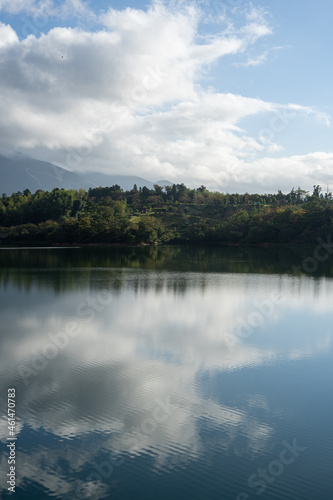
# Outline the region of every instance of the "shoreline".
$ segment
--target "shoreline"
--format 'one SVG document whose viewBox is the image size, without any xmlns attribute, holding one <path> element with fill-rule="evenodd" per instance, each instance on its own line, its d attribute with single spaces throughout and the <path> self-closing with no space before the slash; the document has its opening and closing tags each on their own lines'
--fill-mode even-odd
<svg viewBox="0 0 333 500">
<path fill-rule="evenodd" d="M 135 244 L 125 243 L 57 243 L 53 244 L 47 243 L 44 244 L 39 242 L 34 243 L 22 242 L 22 244 L 13 243 L 6 245 L 0 244 L 0 249 L 23 249 L 32 248 L 41 249 L 72 248 L 97 248 L 101 247 L 126 248 L 137 248 L 170 246 L 195 247 L 201 246 L 227 248 L 285 248 L 303 248 L 316 246 L 319 243 L 311 242 L 273 243 L 266 242 L 262 243 L 250 244 L 209 242 L 202 241 L 194 242 L 185 241 L 181 242 L 177 241 L 178 242 L 153 243 L 154 244 L 144 243 Z"/>
</svg>

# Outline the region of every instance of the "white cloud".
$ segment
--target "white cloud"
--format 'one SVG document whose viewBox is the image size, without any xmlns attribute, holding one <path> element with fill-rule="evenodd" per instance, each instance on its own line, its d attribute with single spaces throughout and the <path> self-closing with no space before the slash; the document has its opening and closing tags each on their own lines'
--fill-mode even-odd
<svg viewBox="0 0 333 500">
<path fill-rule="evenodd" d="M 8 25 L 6 25 L 0 22 L 0 50 L 10 46 L 18 42 L 18 38 L 16 32 Z"/>
<path fill-rule="evenodd" d="M 232 169 L 228 178 L 228 186 L 229 192 L 236 190 L 240 192 L 253 192 L 257 191 L 262 192 L 275 192 L 279 189 L 287 193 L 293 187 L 303 186 L 310 190 L 314 184 L 333 185 L 333 173 L 332 169 L 333 161 L 333 153 L 328 153 L 318 152 L 305 155 L 297 155 L 286 157 L 272 158 L 266 157 L 251 163 L 244 162 L 240 162 L 233 171 Z"/>
<path fill-rule="evenodd" d="M 276 160 L 268 157 L 282 150 L 276 131 L 263 139 L 258 134 L 242 128 L 242 120 L 266 115 L 270 124 L 278 112 L 289 110 L 293 115 L 329 124 L 329 117 L 310 108 L 293 104 L 285 106 L 203 87 L 203 77 L 221 57 L 247 53 L 258 39 L 272 33 L 265 11 L 255 9 L 244 11 L 242 27 L 225 21 L 220 32 L 209 36 L 201 34 L 200 23 L 206 18 L 196 4 L 180 2 L 168 4 L 156 1 L 146 11 L 130 8 L 120 11 L 111 9 L 98 17 L 104 28 L 97 31 L 66 28 L 55 28 L 38 37 L 31 35 L 20 41 L 10 26 L 0 25 L 0 149 L 19 149 L 33 156 L 51 161 L 68 168 L 137 174 L 152 179 L 168 177 L 172 181 L 190 184 L 206 184 L 216 189 L 226 189 L 226 179 L 237 179 L 236 173 L 246 171 L 245 179 L 267 179 L 267 172 Z M 55 3 L 25 2 L 24 9 L 47 9 L 51 16 Z M 81 13 L 88 7 L 82 2 L 67 1 L 62 8 Z M 23 9 L 22 2 L 9 3 L 2 1 L 0 9 Z M 261 57 L 248 65 L 264 62 L 265 54 Z M 286 163 L 282 160 L 280 168 Z"/>
<path fill-rule="evenodd" d="M 265 50 L 264 52 L 258 55 L 253 56 L 249 56 L 246 62 L 243 62 L 233 63 L 234 66 L 249 68 L 248 67 L 260 66 L 270 60 L 269 58 L 270 54 L 279 51 L 283 49 L 284 48 L 280 46 L 276 46 Z"/>
<path fill-rule="evenodd" d="M 255 57 L 256 58 L 249 58 L 246 63 L 234 63 L 240 66 L 248 67 L 253 66 L 257 66 L 261 65 L 266 62 L 268 57 L 269 53 L 270 52 L 266 51 L 260 55 Z"/>
</svg>

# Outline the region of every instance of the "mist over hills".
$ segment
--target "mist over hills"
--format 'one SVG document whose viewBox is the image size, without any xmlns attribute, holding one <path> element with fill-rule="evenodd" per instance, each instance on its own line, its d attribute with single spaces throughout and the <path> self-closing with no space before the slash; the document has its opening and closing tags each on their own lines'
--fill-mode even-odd
<svg viewBox="0 0 333 500">
<path fill-rule="evenodd" d="M 38 190 L 49 191 L 54 188 L 77 189 L 87 189 L 100 186 L 111 186 L 117 184 L 124 190 L 131 190 L 135 183 L 138 188 L 146 186 L 151 189 L 156 184 L 161 186 L 168 185 L 172 185 L 172 183 L 166 180 L 152 182 L 138 176 L 114 175 L 110 175 L 96 172 L 84 173 L 78 173 L 69 171 L 50 163 L 23 156 L 15 156 L 10 158 L 0 155 L 0 194 L 10 195 L 14 193 L 28 189 L 33 193 Z"/>
</svg>

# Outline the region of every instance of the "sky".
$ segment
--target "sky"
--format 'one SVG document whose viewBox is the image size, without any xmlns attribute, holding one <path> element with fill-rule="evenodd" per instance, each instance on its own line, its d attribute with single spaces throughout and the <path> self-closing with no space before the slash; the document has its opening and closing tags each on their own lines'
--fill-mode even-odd
<svg viewBox="0 0 333 500">
<path fill-rule="evenodd" d="M 278 0 L 192 0 L 121 1 L 45 0 L 0 0 L 0 155 L 24 154 L 78 172 L 93 171 L 114 174 L 137 175 L 152 181 L 164 179 L 192 187 L 204 185 L 213 190 L 225 192 L 287 192 L 298 186 L 311 192 L 315 184 L 333 190 L 333 149 L 331 141 L 333 108 L 331 87 L 333 68 L 331 63 L 333 3 L 328 0 Z"/>
</svg>

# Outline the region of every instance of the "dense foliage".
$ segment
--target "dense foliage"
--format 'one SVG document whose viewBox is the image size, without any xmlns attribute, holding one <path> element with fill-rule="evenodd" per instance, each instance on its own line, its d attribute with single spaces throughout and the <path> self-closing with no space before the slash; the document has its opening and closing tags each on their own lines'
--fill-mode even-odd
<svg viewBox="0 0 333 500">
<path fill-rule="evenodd" d="M 131 191 L 124 191 L 118 186 L 93 188 L 88 191 L 55 189 L 50 192 L 38 191 L 34 194 L 27 190 L 7 196 L 3 195 L 0 201 L 0 237 L 2 244 L 15 243 L 29 244 L 100 243 L 139 244 L 156 244 L 166 242 L 214 242 L 226 244 L 249 244 L 315 242 L 318 237 L 327 237 L 333 235 L 333 201 L 331 192 L 323 195 L 320 186 L 315 186 L 312 195 L 299 188 L 285 195 L 280 191 L 276 194 L 226 194 L 208 191 L 204 186 L 191 190 L 183 184 L 163 187 L 156 185 L 153 189 L 133 187 Z"/>
</svg>

